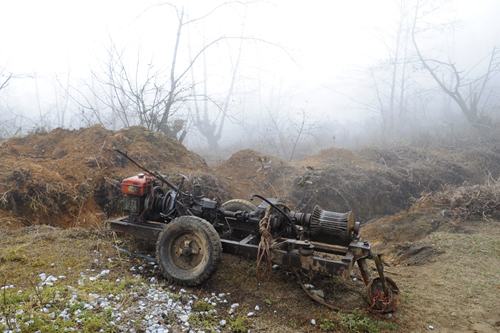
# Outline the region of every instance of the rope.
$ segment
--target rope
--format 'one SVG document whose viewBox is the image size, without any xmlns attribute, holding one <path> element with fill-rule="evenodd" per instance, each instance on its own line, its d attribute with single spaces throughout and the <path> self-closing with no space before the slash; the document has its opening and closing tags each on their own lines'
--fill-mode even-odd
<svg viewBox="0 0 500 333">
<path fill-rule="evenodd" d="M 259 231 L 261 235 L 261 239 L 259 243 L 257 259 L 256 271 L 256 275 L 258 279 L 266 277 L 268 281 L 272 271 L 272 263 L 271 248 L 276 248 L 275 244 L 271 245 L 273 238 L 271 232 L 271 225 L 269 222 L 271 209 L 273 208 L 271 205 L 266 208 L 265 216 L 260 220 L 259 225 Z M 281 206 L 289 210 L 291 209 L 286 205 L 282 203 L 276 203 L 275 206 Z M 259 270 L 261 264 L 264 259 L 265 265 L 263 271 Z"/>
<path fill-rule="evenodd" d="M 269 280 L 271 274 L 272 268 L 272 260 L 270 250 L 270 244 L 272 240 L 272 236 L 270 231 L 269 214 L 272 207 L 270 205 L 266 210 L 265 215 L 259 223 L 259 231 L 261 235 L 261 239 L 259 244 L 258 251 L 256 270 L 256 275 L 258 279 L 265 277 Z M 259 267 L 263 260 L 265 260 L 265 266 L 262 272 L 260 272 Z"/>
<path fill-rule="evenodd" d="M 389 295 L 385 296 L 385 293 L 381 290 L 377 290 L 373 295 L 372 299 L 373 301 L 372 305 L 369 307 L 369 311 L 377 313 L 390 312 L 395 310 L 396 304 L 393 300 Z M 378 310 L 374 309 L 375 306 L 381 310 Z"/>
</svg>

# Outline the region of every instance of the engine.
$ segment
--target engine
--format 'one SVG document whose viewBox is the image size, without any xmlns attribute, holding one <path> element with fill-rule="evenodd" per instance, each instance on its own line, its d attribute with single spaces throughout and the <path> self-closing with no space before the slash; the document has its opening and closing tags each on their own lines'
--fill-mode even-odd
<svg viewBox="0 0 500 333">
<path fill-rule="evenodd" d="M 137 175 L 127 178 L 122 181 L 121 188 L 124 195 L 124 211 L 126 211 L 134 221 L 145 220 L 145 216 L 143 215 L 145 208 L 145 204 L 146 198 L 151 192 L 153 188 L 155 179 L 149 175 L 141 173 Z"/>
<path fill-rule="evenodd" d="M 129 215 L 130 221 L 143 221 L 170 222 L 173 218 L 183 215 L 194 215 L 205 219 L 212 222 L 217 221 L 217 210 L 220 205 L 215 201 L 202 196 L 200 186 L 196 184 L 193 194 L 181 193 L 178 188 L 167 191 L 160 185 L 160 181 L 156 178 L 147 173 L 142 173 L 123 180 L 121 187 L 124 198 L 124 209 Z"/>
<path fill-rule="evenodd" d="M 280 205 L 277 199 L 266 199 L 257 195 L 253 195 L 265 199 L 254 211 L 234 213 L 221 209 L 217 201 L 209 199 L 203 196 L 200 185 L 196 184 L 193 193 L 184 193 L 179 190 L 182 184 L 174 189 L 167 191 L 161 186 L 159 180 L 147 173 L 140 174 L 124 179 L 121 186 L 124 197 L 124 209 L 129 215 L 129 220 L 137 222 L 153 221 L 160 222 L 169 222 L 176 217 L 184 215 L 192 215 L 201 217 L 215 226 L 220 218 L 230 217 L 234 219 L 231 229 L 252 230 L 259 231 L 259 222 L 263 219 L 269 205 Z M 268 220 L 273 237 L 298 237 L 300 233 L 303 238 L 338 245 L 347 246 L 351 241 L 358 236 L 359 222 L 354 223 L 354 216 L 351 212 L 341 213 L 326 211 L 317 205 L 311 214 L 290 211 L 283 206 L 279 213 L 275 207 L 269 213 Z"/>
</svg>

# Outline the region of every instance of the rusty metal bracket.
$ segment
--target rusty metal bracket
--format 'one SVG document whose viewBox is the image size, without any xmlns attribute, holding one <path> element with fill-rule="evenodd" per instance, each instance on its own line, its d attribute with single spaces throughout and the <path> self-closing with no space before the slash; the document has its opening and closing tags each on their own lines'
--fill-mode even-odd
<svg viewBox="0 0 500 333">
<path fill-rule="evenodd" d="M 135 236 L 147 239 L 152 242 L 156 242 L 159 235 L 163 229 L 165 225 L 160 223 L 132 221 L 128 220 L 128 218 L 120 218 L 122 219 L 111 220 L 106 223 L 109 229 L 114 231 L 127 233 Z"/>
<path fill-rule="evenodd" d="M 271 249 L 272 262 L 279 265 L 283 265 L 296 268 L 300 268 L 335 275 L 348 276 L 352 268 L 354 262 L 350 259 L 345 261 L 338 261 L 312 256 L 304 256 L 299 254 L 298 250 L 289 252 L 283 250 Z M 221 241 L 224 252 L 235 255 L 247 258 L 247 259 L 256 260 L 258 255 L 258 245 L 246 244 L 241 242 L 222 239 Z"/>
</svg>

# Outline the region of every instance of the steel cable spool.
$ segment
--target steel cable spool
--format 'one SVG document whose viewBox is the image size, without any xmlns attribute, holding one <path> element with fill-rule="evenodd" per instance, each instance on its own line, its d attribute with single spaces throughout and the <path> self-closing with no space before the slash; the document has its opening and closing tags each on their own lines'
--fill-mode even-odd
<svg viewBox="0 0 500 333">
<path fill-rule="evenodd" d="M 310 226 L 311 238 L 316 241 L 328 240 L 327 243 L 344 246 L 348 246 L 351 241 L 352 233 L 354 229 L 354 214 L 350 211 L 346 213 L 341 213 L 323 210 L 320 206 L 316 205 L 311 215 Z"/>
</svg>

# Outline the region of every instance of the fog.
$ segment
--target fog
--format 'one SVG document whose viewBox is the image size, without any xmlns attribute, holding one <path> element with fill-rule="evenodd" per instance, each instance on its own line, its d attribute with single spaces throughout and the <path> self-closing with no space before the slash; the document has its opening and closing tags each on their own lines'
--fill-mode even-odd
<svg viewBox="0 0 500 333">
<path fill-rule="evenodd" d="M 491 53 L 500 41 L 500 3 L 486 0 L 425 1 L 395 0 L 371 1 L 251 1 L 108 1 L 15 1 L 2 3 L 0 13 L 0 139 L 61 127 L 70 129 L 99 124 L 113 131 L 131 125 L 141 125 L 177 138 L 189 148 L 217 159 L 227 158 L 235 150 L 250 148 L 289 160 L 329 147 L 358 148 L 365 145 L 428 144 L 434 142 L 448 145 L 460 139 L 457 135 L 475 136 L 499 121 L 498 57 Z"/>
</svg>

